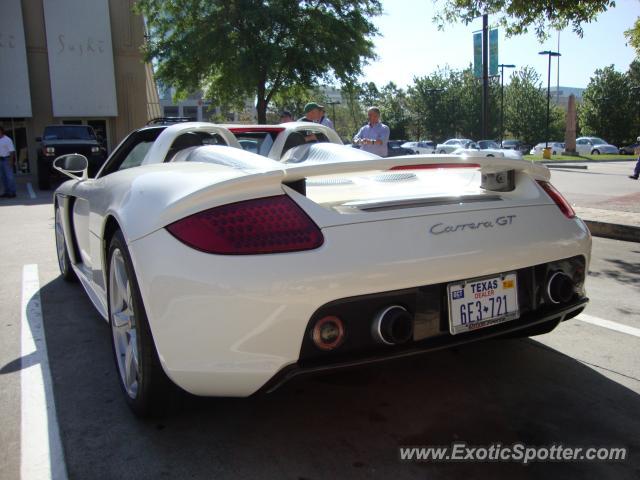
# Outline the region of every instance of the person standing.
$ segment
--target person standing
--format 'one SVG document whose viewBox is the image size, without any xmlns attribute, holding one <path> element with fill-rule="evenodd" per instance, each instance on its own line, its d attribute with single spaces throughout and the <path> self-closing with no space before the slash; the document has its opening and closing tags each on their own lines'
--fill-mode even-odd
<svg viewBox="0 0 640 480">
<path fill-rule="evenodd" d="M 305 115 L 297 120 L 303 122 L 309 122 L 318 123 L 322 117 L 323 113 L 324 106 L 318 104 L 314 102 L 310 102 L 305 105 L 304 110 Z"/>
<path fill-rule="evenodd" d="M 290 111 L 286 110 L 283 110 L 280 114 L 280 119 L 279 123 L 284 123 L 293 122 L 294 120 L 292 115 Z"/>
<path fill-rule="evenodd" d="M 11 138 L 5 135 L 5 129 L 0 125 L 0 176 L 4 189 L 3 198 L 12 198 L 16 197 L 16 187 L 13 166 L 15 155 L 15 148 Z"/>
<path fill-rule="evenodd" d="M 322 108 L 322 115 L 319 121 L 320 124 L 328 127 L 334 130 L 335 130 L 333 122 L 326 116 L 326 112 L 324 108 Z"/>
<path fill-rule="evenodd" d="M 361 145 L 362 150 L 384 157 L 388 156 L 388 142 L 390 134 L 389 127 L 380 122 L 381 118 L 379 107 L 370 107 L 367 112 L 368 118 L 368 123 L 361 128 L 354 138 L 354 143 Z"/>
<path fill-rule="evenodd" d="M 640 175 L 640 145 L 639 145 L 635 148 L 634 153 L 638 156 L 636 166 L 635 166 L 633 175 L 630 175 L 629 178 L 633 179 L 638 180 Z M 637 143 L 640 144 L 640 136 L 638 137 L 637 138 Z"/>
</svg>

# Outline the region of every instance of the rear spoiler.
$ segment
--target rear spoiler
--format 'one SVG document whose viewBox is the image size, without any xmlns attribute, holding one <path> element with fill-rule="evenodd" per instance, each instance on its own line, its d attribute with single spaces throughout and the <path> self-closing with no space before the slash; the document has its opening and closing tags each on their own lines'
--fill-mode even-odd
<svg viewBox="0 0 640 480">
<path fill-rule="evenodd" d="M 536 180 L 549 181 L 550 177 L 550 170 L 544 166 L 523 160 L 510 159 L 502 157 L 474 157 L 470 158 L 454 155 L 413 155 L 409 156 L 384 158 L 366 160 L 317 163 L 285 164 L 283 183 L 301 194 L 305 194 L 306 179 L 310 177 L 345 174 L 369 171 L 399 169 L 403 167 L 409 169 L 413 167 L 418 168 L 422 166 L 431 168 L 476 167 L 480 169 L 482 177 L 482 188 L 492 191 L 508 191 L 513 189 L 515 172 L 523 172 Z"/>
</svg>

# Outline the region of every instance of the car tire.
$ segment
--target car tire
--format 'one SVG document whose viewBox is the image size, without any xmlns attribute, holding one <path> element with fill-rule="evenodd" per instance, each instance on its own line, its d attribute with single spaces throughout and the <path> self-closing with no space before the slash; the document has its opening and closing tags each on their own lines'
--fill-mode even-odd
<svg viewBox="0 0 640 480">
<path fill-rule="evenodd" d="M 445 150 L 441 150 L 440 149 L 439 154 L 446 154 L 446 151 Z"/>
<path fill-rule="evenodd" d="M 68 253 L 68 249 L 66 243 L 62 221 L 62 215 L 60 207 L 56 205 L 55 210 L 55 237 L 57 257 L 59 267 L 63 280 L 70 282 L 74 282 L 78 280 L 75 272 L 72 267 Z"/>
<path fill-rule="evenodd" d="M 37 173 L 38 187 L 41 190 L 50 190 L 50 176 L 48 167 L 44 163 L 43 159 L 40 156 L 37 163 L 38 171 Z"/>
<path fill-rule="evenodd" d="M 591 154 L 594 155 L 599 155 L 600 153 L 601 152 L 597 149 L 593 149 L 595 150 L 592 150 Z"/>
<path fill-rule="evenodd" d="M 122 232 L 117 230 L 110 241 L 107 259 L 107 301 L 109 322 L 111 329 L 112 349 L 120 386 L 124 394 L 127 403 L 137 417 L 154 417 L 163 416 L 176 410 L 181 395 L 179 389 L 167 376 L 162 367 L 154 342 L 137 282 L 131 258 Z"/>
</svg>

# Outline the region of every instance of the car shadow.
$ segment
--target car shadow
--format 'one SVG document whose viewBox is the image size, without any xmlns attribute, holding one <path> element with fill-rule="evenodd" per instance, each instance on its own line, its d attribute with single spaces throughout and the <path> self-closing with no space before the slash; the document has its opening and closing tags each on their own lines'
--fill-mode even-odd
<svg viewBox="0 0 640 480">
<path fill-rule="evenodd" d="M 524 443 L 535 446 L 623 446 L 636 453 L 640 448 L 640 395 L 577 361 L 534 340 L 493 340 L 387 363 L 294 380 L 273 393 L 242 399 L 206 399 L 187 396 L 180 412 L 164 419 L 137 420 L 129 411 L 121 396 L 112 357 L 108 324 L 96 313 L 79 284 L 69 284 L 58 278 L 43 286 L 40 291 L 58 418 L 70 478 L 112 479 L 145 478 L 407 478 L 537 478 L 547 474 L 559 478 L 638 478 L 640 463 L 636 456 L 622 462 L 536 463 L 525 466 L 515 463 L 409 463 L 400 461 L 398 447 L 448 445 L 455 441 L 475 445 Z"/>
</svg>

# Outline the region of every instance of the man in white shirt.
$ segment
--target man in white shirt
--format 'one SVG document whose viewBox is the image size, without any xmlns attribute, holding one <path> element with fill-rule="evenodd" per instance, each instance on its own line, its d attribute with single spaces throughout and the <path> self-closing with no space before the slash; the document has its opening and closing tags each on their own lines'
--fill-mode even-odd
<svg viewBox="0 0 640 480">
<path fill-rule="evenodd" d="M 11 139 L 5 135 L 4 127 L 0 126 L 0 178 L 4 187 L 3 198 L 12 198 L 16 197 L 16 187 L 13 169 L 13 164 L 15 156 L 15 148 Z"/>
</svg>

